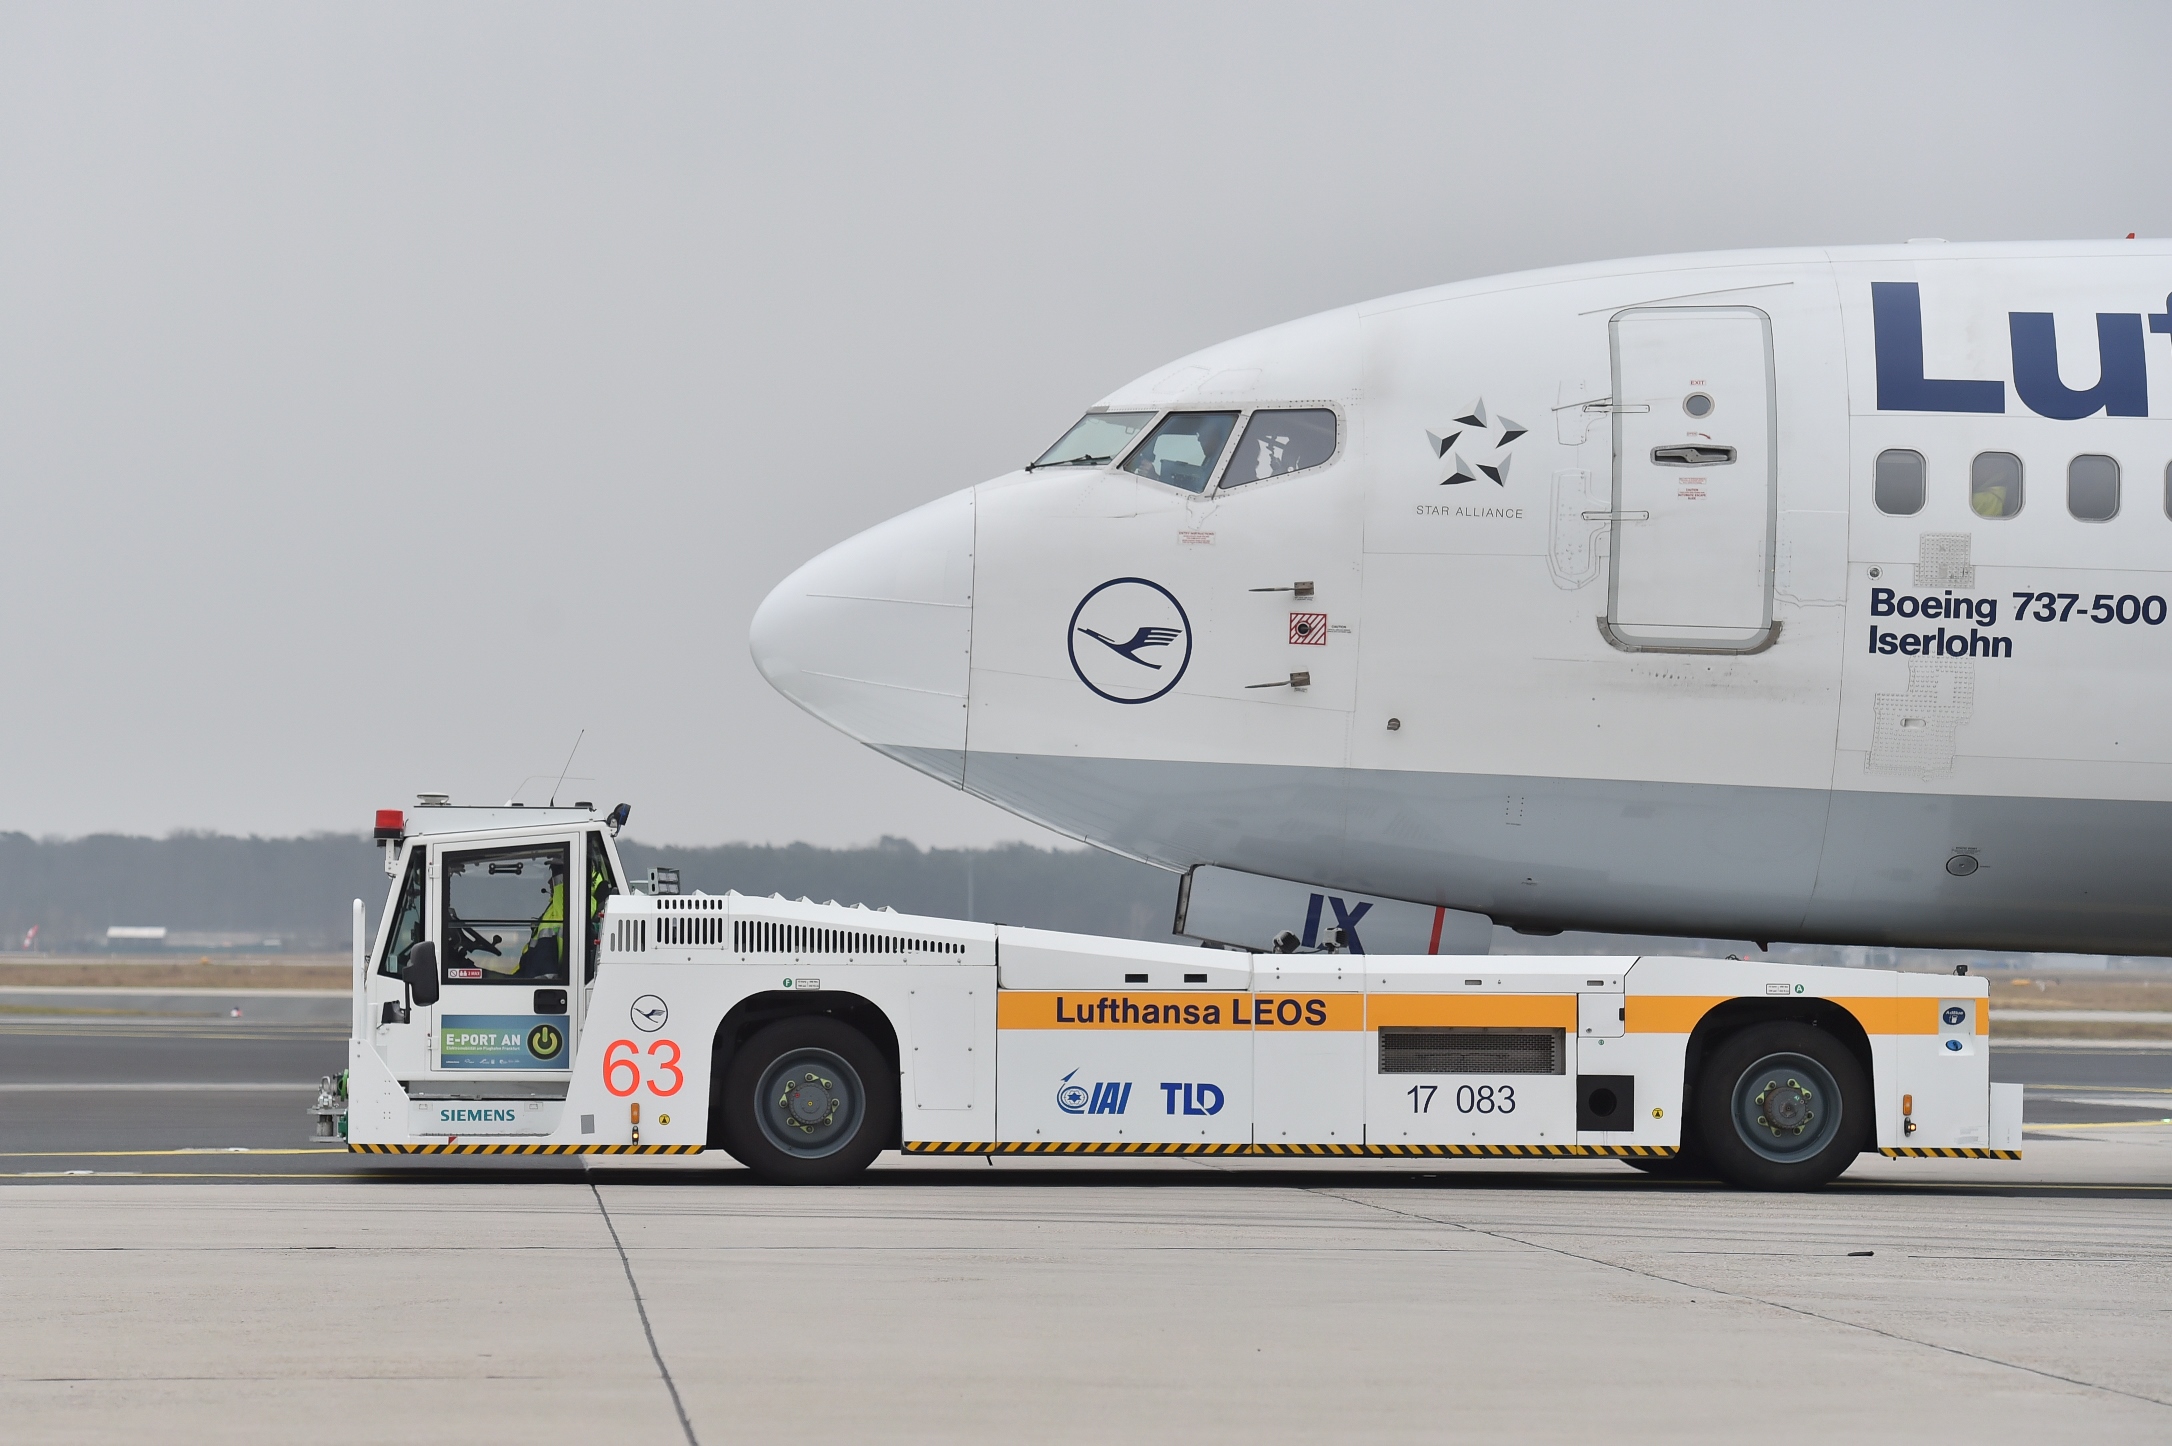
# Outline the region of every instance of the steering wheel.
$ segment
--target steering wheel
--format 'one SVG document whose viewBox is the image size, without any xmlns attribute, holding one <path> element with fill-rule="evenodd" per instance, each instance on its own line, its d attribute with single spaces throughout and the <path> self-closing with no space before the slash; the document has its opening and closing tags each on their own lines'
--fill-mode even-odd
<svg viewBox="0 0 2172 1446">
<path fill-rule="evenodd" d="M 456 933 L 452 948 L 463 955 L 471 956 L 477 952 L 501 957 L 502 953 L 496 944 L 497 935 L 487 942 L 472 926 L 461 923 L 456 925 Z"/>
</svg>

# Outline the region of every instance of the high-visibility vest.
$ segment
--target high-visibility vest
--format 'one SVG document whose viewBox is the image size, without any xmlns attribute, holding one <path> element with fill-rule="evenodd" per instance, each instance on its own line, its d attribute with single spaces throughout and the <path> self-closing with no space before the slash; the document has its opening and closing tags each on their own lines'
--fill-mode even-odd
<svg viewBox="0 0 2172 1446">
<path fill-rule="evenodd" d="M 565 915 L 565 892 L 562 880 L 552 885 L 548 905 L 536 922 L 534 932 L 537 939 L 552 933 L 562 935 Z"/>
</svg>

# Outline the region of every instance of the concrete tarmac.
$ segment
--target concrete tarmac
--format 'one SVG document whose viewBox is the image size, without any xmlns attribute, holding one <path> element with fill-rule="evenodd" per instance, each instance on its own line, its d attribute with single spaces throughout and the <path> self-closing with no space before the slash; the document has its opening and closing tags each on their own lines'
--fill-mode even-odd
<svg viewBox="0 0 2172 1446">
<path fill-rule="evenodd" d="M 1652 1181 L 1606 1164 L 1295 1170 L 1276 1162 L 891 1163 L 851 1188 L 780 1191 L 718 1167 L 414 1180 L 0 1184 L 0 1412 L 9 1441 L 438 1442 L 1345 1441 L 1461 1442 L 2162 1441 L 2172 1434 L 2172 1251 L 2161 1227 L 2172 1196 L 2172 1128 L 2034 1145 L 2026 1177 L 1938 1174 L 1917 1161 L 1810 1196 L 1758 1196 Z"/>
<path fill-rule="evenodd" d="M 651 1162 L 386 1161 L 301 1146 L 302 1110 L 343 1053 L 342 1030 L 235 1020 L 0 1019 L 0 1434 L 12 1442 L 367 1442 L 1412 1441 L 1438 1442 L 2153 1441 L 2172 1439 L 2172 1123 L 2172 1050 L 1996 1048 L 1994 1074 L 2030 1081 L 2023 1162 L 1861 1161 L 1835 1187 L 1809 1196 L 1760 1196 L 1655 1180 L 1613 1162 L 1394 1162 L 885 1160 L 859 1185 L 825 1190 L 764 1189 L 722 1156 Z"/>
</svg>

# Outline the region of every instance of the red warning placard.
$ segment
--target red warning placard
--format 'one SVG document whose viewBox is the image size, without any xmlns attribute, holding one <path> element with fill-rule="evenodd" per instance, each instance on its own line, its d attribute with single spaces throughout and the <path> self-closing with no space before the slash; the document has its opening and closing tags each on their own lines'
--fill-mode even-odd
<svg viewBox="0 0 2172 1446">
<path fill-rule="evenodd" d="M 1328 628 L 1328 615 L 1321 613 L 1290 613 L 1288 640 L 1291 644 L 1324 645 L 1327 638 Z"/>
</svg>

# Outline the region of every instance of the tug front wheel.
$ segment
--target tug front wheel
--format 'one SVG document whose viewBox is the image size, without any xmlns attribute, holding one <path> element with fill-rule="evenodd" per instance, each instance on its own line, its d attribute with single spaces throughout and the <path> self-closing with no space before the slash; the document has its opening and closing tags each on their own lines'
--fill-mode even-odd
<svg viewBox="0 0 2172 1446">
<path fill-rule="evenodd" d="M 897 1128 L 897 1073 L 873 1044 L 853 1028 L 825 1016 L 804 1016 L 778 1021 L 759 1030 L 737 1050 L 726 1072 L 719 1102 L 725 1148 L 766 1182 L 783 1184 L 838 1184 L 859 1175 L 890 1141 Z"/>
<path fill-rule="evenodd" d="M 1722 1179 L 1738 1187 L 1763 1190 L 1805 1190 L 1828 1183 L 1852 1164 L 1869 1137 L 1871 1096 L 1867 1075 L 1853 1053 L 1835 1035 L 1799 1022 L 1776 1022 L 1748 1028 L 1724 1040 L 1706 1060 L 1697 1084 L 1696 1122 L 1703 1159 Z"/>
</svg>

